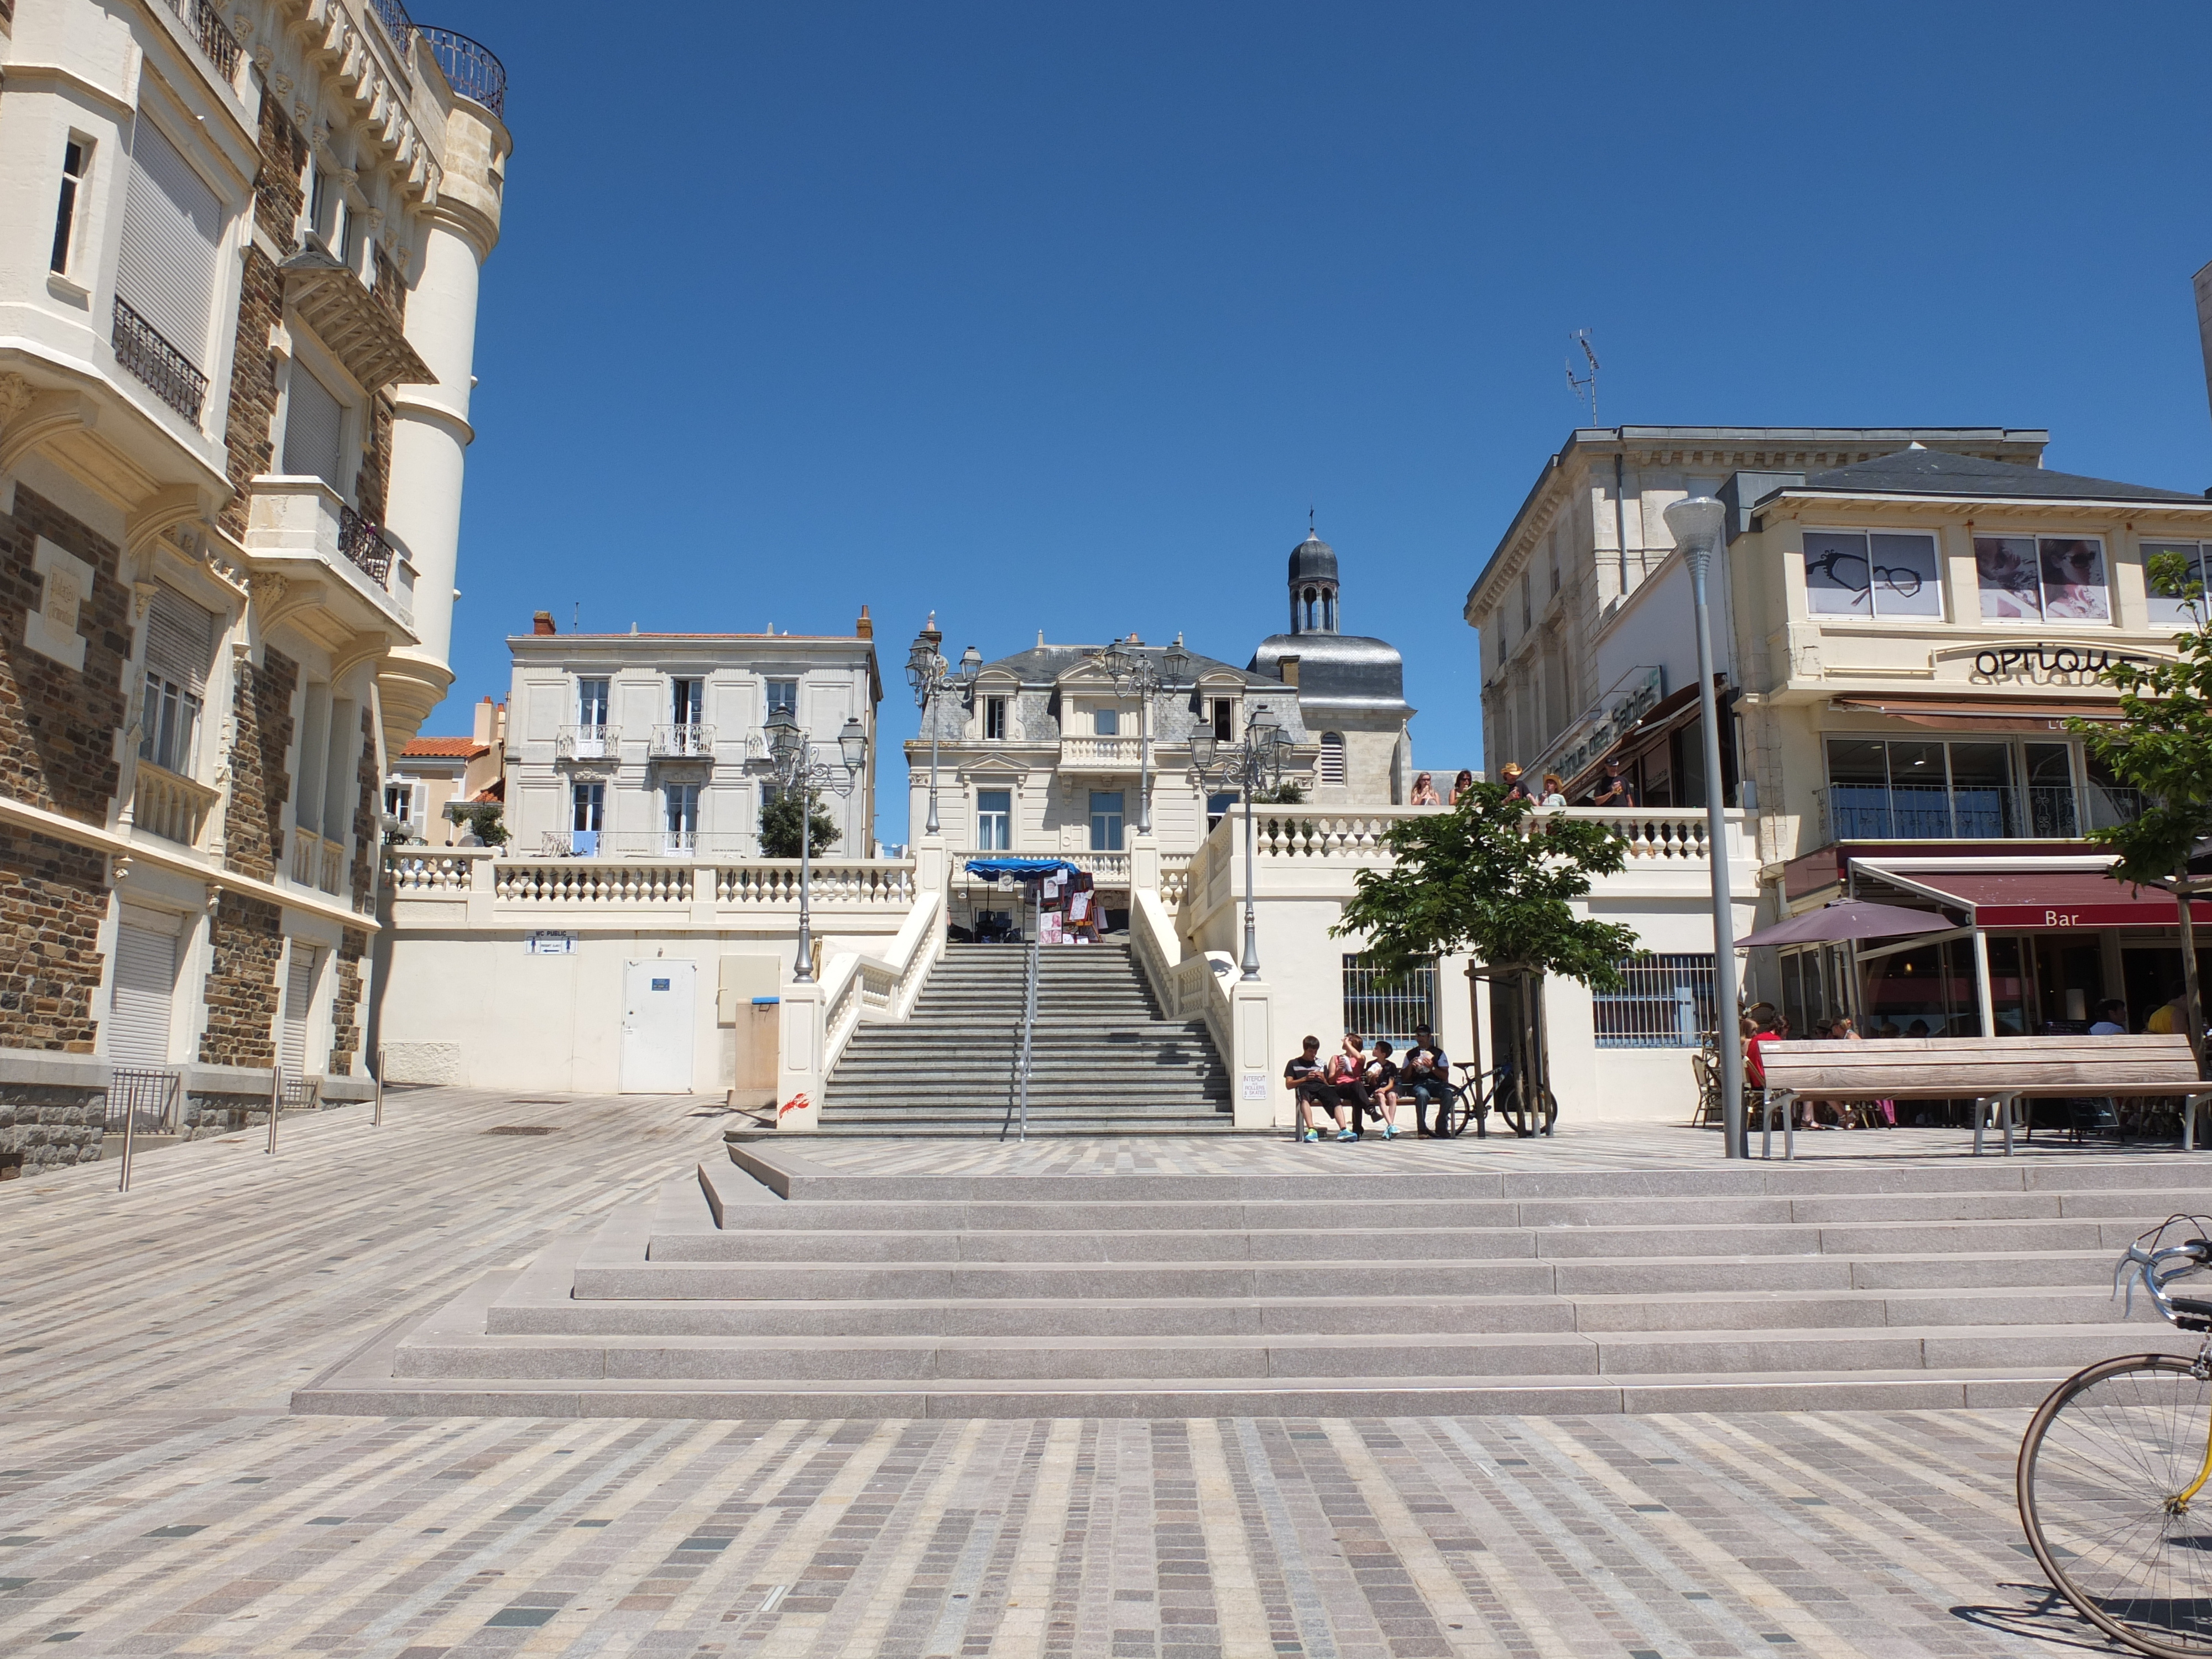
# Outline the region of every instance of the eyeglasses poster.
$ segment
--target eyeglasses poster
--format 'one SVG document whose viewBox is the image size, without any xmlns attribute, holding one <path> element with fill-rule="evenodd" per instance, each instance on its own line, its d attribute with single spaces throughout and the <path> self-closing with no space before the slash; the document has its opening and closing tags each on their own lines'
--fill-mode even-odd
<svg viewBox="0 0 2212 1659">
<path fill-rule="evenodd" d="M 1985 620 L 2051 621 L 2055 620 L 2109 621 L 2109 599 L 2103 545 L 2095 538 L 1975 537 L 1974 544 L 1982 617 Z"/>
<path fill-rule="evenodd" d="M 1936 541 L 1931 536 L 1893 533 L 1863 533 L 1808 531 L 1804 538 L 1808 610 L 1814 614 L 1851 616 L 1903 616 L 1940 617 L 1942 613 Z"/>
</svg>

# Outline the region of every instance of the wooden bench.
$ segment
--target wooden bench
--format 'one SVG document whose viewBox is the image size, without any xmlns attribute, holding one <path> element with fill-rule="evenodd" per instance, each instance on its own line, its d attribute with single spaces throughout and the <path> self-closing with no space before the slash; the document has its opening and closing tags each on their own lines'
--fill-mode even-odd
<svg viewBox="0 0 2212 1659">
<path fill-rule="evenodd" d="M 1783 1115 L 1785 1158 L 1795 1156 L 1791 1105 L 1800 1100 L 1974 1098 L 1974 1154 L 1982 1153 L 1984 1129 L 1994 1110 L 2002 1126 L 2004 1154 L 2012 1153 L 2015 1104 L 2024 1098 L 2184 1096 L 2184 1149 L 2193 1150 L 2196 1111 L 2200 1100 L 2212 1100 L 2212 1085 L 2203 1081 L 2185 1036 L 1943 1037 L 1767 1042 L 1759 1049 L 1766 1079 L 1762 1095 L 1762 1157 L 1770 1157 L 1774 1114 Z"/>
</svg>

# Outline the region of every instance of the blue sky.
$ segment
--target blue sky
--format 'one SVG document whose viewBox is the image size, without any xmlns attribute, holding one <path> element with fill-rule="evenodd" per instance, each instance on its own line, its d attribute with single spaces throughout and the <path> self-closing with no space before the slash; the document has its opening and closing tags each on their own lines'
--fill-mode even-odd
<svg viewBox="0 0 2212 1659">
<path fill-rule="evenodd" d="M 1547 458 L 1585 416 L 1562 373 L 1571 331 L 1595 331 L 1604 423 L 2047 425 L 2052 466 L 2179 489 L 2212 485 L 2212 445 L 2189 278 L 2212 254 L 2200 102 L 2212 15 L 2203 6 L 1146 5 L 556 4 L 459 0 L 433 20 L 477 35 L 507 64 L 515 141 L 504 240 L 484 275 L 452 693 L 425 731 L 463 732 L 473 699 L 507 689 L 504 639 L 541 606 L 592 629 L 846 630 L 867 602 L 886 670 L 886 740 L 916 728 L 899 667 L 926 611 L 938 610 L 949 653 L 1139 632 L 1237 662 L 1285 621 L 1284 562 L 1311 507 L 1344 563 L 1346 624 L 1404 651 L 1419 763 L 1441 769 L 1479 757 L 1478 674 L 1462 596 Z M 878 833 L 905 837 L 903 794 L 884 790 Z"/>
</svg>

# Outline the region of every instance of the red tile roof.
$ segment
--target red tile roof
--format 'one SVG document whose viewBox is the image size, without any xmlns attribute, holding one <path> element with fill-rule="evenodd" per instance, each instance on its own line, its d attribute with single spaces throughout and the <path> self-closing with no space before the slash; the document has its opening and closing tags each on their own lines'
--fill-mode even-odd
<svg viewBox="0 0 2212 1659">
<path fill-rule="evenodd" d="M 403 751 L 403 757 L 472 759 L 489 752 L 489 745 L 471 738 L 428 738 L 417 737 L 408 743 Z"/>
</svg>

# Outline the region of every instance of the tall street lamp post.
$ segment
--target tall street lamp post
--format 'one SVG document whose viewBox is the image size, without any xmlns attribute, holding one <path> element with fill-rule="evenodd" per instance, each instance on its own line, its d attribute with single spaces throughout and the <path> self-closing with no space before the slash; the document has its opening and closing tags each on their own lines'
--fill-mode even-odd
<svg viewBox="0 0 2212 1659">
<path fill-rule="evenodd" d="M 1150 814 L 1149 714 L 1152 700 L 1162 690 L 1174 690 L 1182 685 L 1190 661 L 1178 635 L 1176 643 L 1163 653 L 1157 665 L 1134 641 L 1118 641 L 1091 654 L 1089 659 L 1108 674 L 1118 699 L 1133 697 L 1138 702 L 1140 722 L 1140 784 L 1137 834 L 1148 835 L 1152 831 Z"/>
<path fill-rule="evenodd" d="M 1665 508 L 1664 516 L 1690 573 L 1692 587 L 1708 823 L 1708 852 L 1715 935 L 1715 1002 L 1716 1042 L 1721 1062 L 1726 1157 L 1748 1157 L 1744 1109 L 1742 1046 L 1738 1028 L 1735 934 L 1707 588 L 1708 569 L 1725 526 L 1727 508 L 1717 500 L 1700 495 L 1677 501 Z"/>
<path fill-rule="evenodd" d="M 1242 981 L 1259 980 L 1255 883 L 1255 852 L 1253 807 L 1255 790 L 1279 784 L 1291 739 L 1271 712 L 1261 708 L 1250 715 L 1242 742 L 1226 748 L 1207 731 L 1202 731 L 1190 740 L 1194 767 L 1208 790 L 1223 782 L 1238 785 L 1243 795 L 1247 866 Z"/>
<path fill-rule="evenodd" d="M 766 722 L 769 756 L 780 788 L 799 793 L 801 852 L 798 946 L 793 976 L 797 984 L 812 983 L 811 921 L 811 853 L 813 792 L 823 787 L 843 797 L 849 795 L 866 763 L 867 736 L 857 718 L 848 718 L 838 735 L 839 758 L 836 762 L 816 763 L 811 739 L 800 730 L 791 710 L 778 708 Z"/>
<path fill-rule="evenodd" d="M 972 644 L 963 653 L 958 671 L 952 670 L 939 650 L 944 637 L 933 612 L 910 648 L 906 674 L 930 736 L 931 752 L 929 785 L 925 834 L 933 837 L 939 833 L 938 793 L 938 755 L 939 736 L 933 703 L 943 693 L 971 685 L 981 665 L 980 653 Z"/>
</svg>

